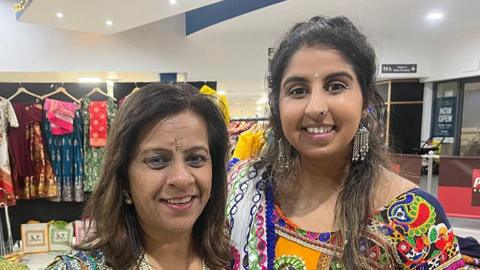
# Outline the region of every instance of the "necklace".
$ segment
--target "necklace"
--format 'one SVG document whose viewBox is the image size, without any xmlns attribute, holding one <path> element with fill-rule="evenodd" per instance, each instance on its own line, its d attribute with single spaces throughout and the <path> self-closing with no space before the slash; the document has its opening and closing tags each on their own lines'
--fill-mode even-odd
<svg viewBox="0 0 480 270">
<path fill-rule="evenodd" d="M 145 252 L 143 255 L 143 258 L 140 264 L 139 269 L 140 270 L 152 270 L 154 269 L 149 261 L 148 257 Z M 206 264 L 204 260 L 205 259 L 201 259 L 201 269 L 204 270 L 209 270 L 209 269 Z"/>
</svg>

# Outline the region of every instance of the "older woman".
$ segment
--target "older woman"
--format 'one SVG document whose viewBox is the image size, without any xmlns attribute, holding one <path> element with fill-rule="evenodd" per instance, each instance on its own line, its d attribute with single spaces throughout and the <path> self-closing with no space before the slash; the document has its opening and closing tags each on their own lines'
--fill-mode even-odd
<svg viewBox="0 0 480 270">
<path fill-rule="evenodd" d="M 224 228 L 224 217 L 222 209 L 226 200 L 226 160 L 228 140 L 226 127 L 223 117 L 214 100 L 185 85 L 151 84 L 130 96 L 118 111 L 108 138 L 101 179 L 86 206 L 84 215 L 93 221 L 87 238 L 70 253 L 58 257 L 47 269 L 224 269 L 228 264 L 230 252 Z"/>
<path fill-rule="evenodd" d="M 390 172 L 386 150 L 381 140 L 384 104 L 375 88 L 375 52 L 362 33 L 345 17 L 314 17 L 308 21 L 296 24 L 280 43 L 271 62 L 272 83 L 269 95 L 270 121 L 275 139 L 264 158 L 239 164 L 229 175 L 229 194 L 227 202 L 227 216 L 235 250 L 235 269 L 455 269 L 463 265 L 458 246 L 444 211 L 437 200 L 408 181 Z"/>
</svg>

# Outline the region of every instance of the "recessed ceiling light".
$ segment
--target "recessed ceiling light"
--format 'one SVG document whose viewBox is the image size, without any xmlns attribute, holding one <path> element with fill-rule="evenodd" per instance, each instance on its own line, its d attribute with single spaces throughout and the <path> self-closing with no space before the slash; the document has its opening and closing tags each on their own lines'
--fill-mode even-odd
<svg viewBox="0 0 480 270">
<path fill-rule="evenodd" d="M 431 12 L 433 13 L 429 13 L 426 17 L 427 19 L 432 20 L 439 20 L 443 18 L 444 14 L 440 12 Z"/>
<path fill-rule="evenodd" d="M 177 1 L 175 0 L 169 0 L 170 4 L 176 4 Z"/>
<path fill-rule="evenodd" d="M 56 15 L 58 18 L 63 18 L 64 17 L 63 13 L 59 12 L 57 12 Z"/>
<path fill-rule="evenodd" d="M 110 20 L 107 20 L 105 23 L 107 24 L 105 25 L 112 26 L 113 24 L 114 23 Z"/>
</svg>

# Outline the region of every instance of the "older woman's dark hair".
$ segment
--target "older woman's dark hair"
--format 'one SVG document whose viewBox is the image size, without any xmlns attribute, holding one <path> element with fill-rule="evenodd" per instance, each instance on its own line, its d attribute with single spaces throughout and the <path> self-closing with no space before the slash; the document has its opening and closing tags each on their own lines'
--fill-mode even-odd
<svg viewBox="0 0 480 270">
<path fill-rule="evenodd" d="M 205 260 L 207 266 L 213 269 L 223 268 L 228 264 L 229 256 L 229 248 L 224 228 L 224 209 L 226 202 L 226 165 L 228 149 L 228 137 L 226 125 L 222 114 L 213 98 L 202 94 L 196 89 L 186 84 L 166 84 L 157 83 L 144 86 L 141 90 L 131 95 L 120 107 L 111 126 L 103 162 L 103 169 L 97 186 L 87 204 L 84 211 L 84 216 L 94 221 L 92 231 L 93 235 L 78 247 L 85 250 L 99 249 L 104 252 L 108 264 L 115 269 L 128 269 L 136 265 L 144 245 L 144 238 L 142 230 L 138 223 L 134 207 L 125 203 L 123 193 L 129 190 L 129 185 L 127 168 L 139 143 L 138 138 L 140 131 L 151 123 L 157 122 L 186 111 L 191 111 L 199 115 L 206 123 L 208 134 L 208 141 L 212 163 L 212 187 L 211 196 L 203 211 L 194 225 L 193 232 L 194 248 L 198 255 Z"/>
<path fill-rule="evenodd" d="M 287 34 L 278 46 L 271 62 L 271 84 L 269 88 L 270 122 L 274 135 L 275 142 L 286 139 L 282 130 L 279 109 L 279 98 L 282 79 L 293 55 L 302 48 L 308 48 L 329 49 L 337 51 L 352 67 L 361 87 L 364 111 L 368 112 L 364 120 L 370 132 L 369 143 L 370 149 L 365 162 L 353 163 L 348 168 L 337 203 L 336 220 L 341 232 L 342 236 L 346 241 L 342 259 L 346 269 L 358 269 L 364 263 L 360 251 L 359 243 L 361 234 L 366 228 L 367 220 L 371 212 L 371 204 L 374 182 L 378 175 L 381 168 L 387 165 L 386 149 L 381 139 L 383 131 L 383 118 L 384 103 L 375 86 L 376 70 L 376 58 L 374 50 L 365 37 L 353 24 L 350 20 L 344 17 L 336 17 L 330 18 L 317 16 L 312 18 L 308 21 L 296 24 Z M 275 168 L 275 160 L 279 152 L 279 144 L 272 144 L 268 150 L 265 160 L 268 165 Z M 294 148 L 291 152 L 292 159 L 299 155 Z M 273 184 L 278 187 L 282 185 L 281 181 Z"/>
</svg>

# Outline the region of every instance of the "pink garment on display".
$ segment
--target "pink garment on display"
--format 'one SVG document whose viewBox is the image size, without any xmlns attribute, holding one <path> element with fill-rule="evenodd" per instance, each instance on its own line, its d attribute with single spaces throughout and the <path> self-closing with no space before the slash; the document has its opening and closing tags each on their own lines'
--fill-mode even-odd
<svg viewBox="0 0 480 270">
<path fill-rule="evenodd" d="M 51 124 L 52 135 L 60 135 L 69 134 L 73 132 L 73 120 L 75 116 L 75 111 L 79 109 L 78 105 L 72 102 L 68 102 L 51 99 L 46 98 L 44 108 L 47 113 L 47 118 Z"/>
</svg>

